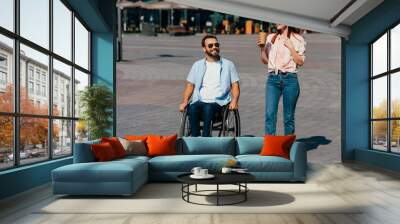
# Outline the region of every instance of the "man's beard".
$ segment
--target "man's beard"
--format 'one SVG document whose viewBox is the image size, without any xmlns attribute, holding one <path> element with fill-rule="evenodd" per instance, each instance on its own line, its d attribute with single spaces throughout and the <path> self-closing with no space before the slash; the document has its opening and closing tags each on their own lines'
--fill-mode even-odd
<svg viewBox="0 0 400 224">
<path fill-rule="evenodd" d="M 220 56 L 218 51 L 216 50 L 215 49 L 213 54 L 213 50 L 208 51 L 207 49 L 206 53 L 207 55 L 213 58 L 218 59 Z"/>
</svg>

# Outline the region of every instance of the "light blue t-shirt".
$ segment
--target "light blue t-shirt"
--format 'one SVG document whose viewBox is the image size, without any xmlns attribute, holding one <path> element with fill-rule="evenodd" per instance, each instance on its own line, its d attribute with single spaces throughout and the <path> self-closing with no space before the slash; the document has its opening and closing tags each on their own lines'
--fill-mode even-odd
<svg viewBox="0 0 400 224">
<path fill-rule="evenodd" d="M 221 64 L 220 68 L 220 83 L 221 95 L 216 98 L 215 102 L 222 106 L 228 104 L 231 100 L 231 96 L 230 92 L 231 88 L 231 84 L 235 83 L 235 82 L 239 81 L 239 75 L 236 69 L 234 63 L 224 58 L 222 58 L 217 62 Z M 203 80 L 206 70 L 206 59 L 202 59 L 195 62 L 192 67 L 187 77 L 187 81 L 195 85 L 194 91 L 192 97 L 191 104 L 200 100 L 200 90 L 202 86 Z"/>
</svg>

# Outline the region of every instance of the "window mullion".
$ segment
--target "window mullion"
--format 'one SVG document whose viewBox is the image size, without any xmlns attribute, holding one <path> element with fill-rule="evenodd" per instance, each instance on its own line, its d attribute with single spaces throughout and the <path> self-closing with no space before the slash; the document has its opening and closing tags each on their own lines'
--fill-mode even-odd
<svg viewBox="0 0 400 224">
<path fill-rule="evenodd" d="M 390 118 L 391 118 L 391 75 L 390 72 L 387 76 L 387 112 L 387 117 Z M 388 30 L 387 35 L 387 71 L 391 70 L 390 69 L 390 30 Z M 392 120 L 388 119 L 387 126 L 387 132 L 388 140 L 387 138 L 388 144 L 388 152 L 391 152 L 391 121 Z"/>
<path fill-rule="evenodd" d="M 48 121 L 48 145 L 49 159 L 53 159 L 53 121 L 52 117 L 53 115 L 53 63 L 53 59 L 52 55 L 49 55 L 49 61 L 48 82 L 48 93 L 49 91 L 48 98 L 49 109 L 48 111 L 50 118 Z M 49 0 L 49 48 L 50 52 L 53 52 L 53 0 Z"/>
<path fill-rule="evenodd" d="M 369 76 L 370 83 L 369 81 L 370 88 L 369 95 L 370 93 L 369 100 L 369 108 L 370 112 L 369 115 L 370 119 L 369 128 L 370 145 L 370 149 L 373 149 L 373 127 L 373 120 L 372 122 L 373 116 L 373 78 L 372 80 L 373 72 L 373 59 L 372 61 L 373 55 L 373 48 L 371 44 L 370 46 L 370 55 L 369 59 L 370 63 L 370 78 Z"/>
<path fill-rule="evenodd" d="M 20 113 L 20 107 L 19 103 L 20 99 L 20 78 L 19 80 L 20 74 L 20 46 L 19 39 L 15 37 L 14 42 L 14 49 L 13 53 L 14 61 L 13 65 L 14 77 L 14 113 Z M 13 136 L 14 140 L 14 166 L 20 166 L 20 155 L 19 150 L 20 140 L 19 135 L 20 137 L 20 118 L 14 115 L 14 132 Z M 14 0 L 14 29 L 17 35 L 19 35 L 20 28 L 20 18 L 19 14 L 20 2 L 19 0 Z"/>
<path fill-rule="evenodd" d="M 71 72 L 71 81 L 72 79 L 71 85 L 71 89 L 72 93 L 71 98 L 72 102 L 71 109 L 71 117 L 76 118 L 75 113 L 75 23 L 74 19 L 75 17 L 75 13 L 73 10 L 71 16 L 72 29 L 71 36 L 72 34 L 71 43 L 71 58 L 73 66 L 71 67 L 72 71 Z M 72 121 L 71 143 L 72 156 L 74 154 L 75 136 L 75 131 L 76 121 Z"/>
</svg>

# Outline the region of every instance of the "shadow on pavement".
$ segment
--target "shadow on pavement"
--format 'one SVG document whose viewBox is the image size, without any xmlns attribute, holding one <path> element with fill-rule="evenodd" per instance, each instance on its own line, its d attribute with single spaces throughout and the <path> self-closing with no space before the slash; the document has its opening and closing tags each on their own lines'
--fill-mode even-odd
<svg viewBox="0 0 400 224">
<path fill-rule="evenodd" d="M 157 57 L 165 58 L 180 57 L 189 57 L 187 56 L 174 55 L 170 54 L 160 54 L 156 56 L 159 56 Z"/>
<path fill-rule="evenodd" d="M 306 143 L 306 147 L 307 151 L 309 151 L 315 149 L 320 145 L 326 145 L 331 143 L 332 141 L 328 139 L 324 136 L 313 136 L 311 137 L 298 139 L 295 141 Z"/>
</svg>

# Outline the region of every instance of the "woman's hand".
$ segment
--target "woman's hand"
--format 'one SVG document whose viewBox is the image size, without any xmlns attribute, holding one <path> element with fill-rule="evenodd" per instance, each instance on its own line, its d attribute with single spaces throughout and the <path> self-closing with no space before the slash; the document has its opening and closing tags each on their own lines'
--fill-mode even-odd
<svg viewBox="0 0 400 224">
<path fill-rule="evenodd" d="M 265 46 L 265 42 L 261 41 L 261 40 L 259 37 L 257 40 L 257 46 L 261 48 L 262 50 Z"/>
<path fill-rule="evenodd" d="M 297 65 L 302 66 L 304 64 L 304 60 L 303 59 L 298 53 L 295 49 L 291 40 L 289 38 L 284 41 L 284 45 L 289 49 L 294 61 Z"/>
<path fill-rule="evenodd" d="M 284 41 L 285 48 L 286 46 L 289 50 L 293 50 L 294 48 L 292 41 L 288 38 Z"/>
</svg>

